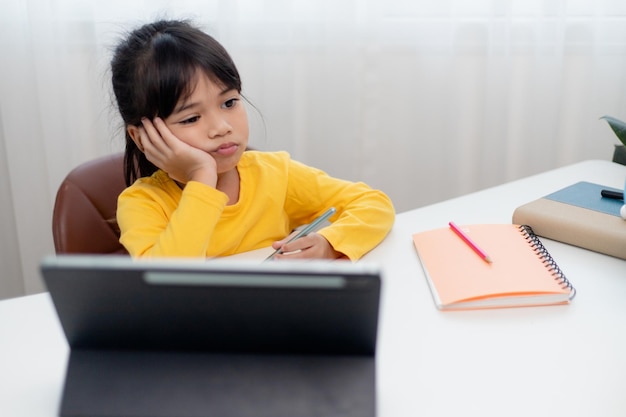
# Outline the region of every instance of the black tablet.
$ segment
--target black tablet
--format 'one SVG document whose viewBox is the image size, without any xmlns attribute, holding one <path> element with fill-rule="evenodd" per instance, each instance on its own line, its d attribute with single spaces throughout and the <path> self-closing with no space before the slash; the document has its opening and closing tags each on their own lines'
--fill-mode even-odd
<svg viewBox="0 0 626 417">
<path fill-rule="evenodd" d="M 381 275 L 377 266 L 350 262 L 267 262 L 168 260 L 134 260 L 125 256 L 66 256 L 44 258 L 40 268 L 71 349 L 59 415 L 66 416 L 198 417 L 202 416 L 247 417 L 376 416 L 375 357 Z"/>
<path fill-rule="evenodd" d="M 333 354 L 353 354 L 374 355 L 376 347 L 380 286 L 380 271 L 377 266 L 344 261 L 326 262 L 267 262 L 168 260 L 134 260 L 125 256 L 78 255 L 49 257 L 43 260 L 40 270 L 71 348 L 214 351 L 223 352 Z"/>
</svg>

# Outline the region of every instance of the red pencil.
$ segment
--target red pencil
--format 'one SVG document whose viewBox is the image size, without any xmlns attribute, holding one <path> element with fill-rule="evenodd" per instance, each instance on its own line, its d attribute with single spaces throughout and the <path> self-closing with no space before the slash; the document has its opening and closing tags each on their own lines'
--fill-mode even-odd
<svg viewBox="0 0 626 417">
<path fill-rule="evenodd" d="M 457 226 L 454 222 L 449 222 L 450 227 L 465 243 L 479 255 L 482 259 L 488 263 L 492 263 L 491 259 L 477 244 L 473 242 L 467 234 L 463 232 L 461 228 Z"/>
</svg>

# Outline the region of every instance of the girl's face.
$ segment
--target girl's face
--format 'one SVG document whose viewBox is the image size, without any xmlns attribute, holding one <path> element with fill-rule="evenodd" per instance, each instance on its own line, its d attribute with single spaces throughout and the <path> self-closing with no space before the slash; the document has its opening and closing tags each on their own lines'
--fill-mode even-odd
<svg viewBox="0 0 626 417">
<path fill-rule="evenodd" d="M 230 90 L 214 82 L 202 72 L 198 70 L 195 80 L 195 87 L 189 97 L 180 100 L 172 113 L 165 119 L 165 123 L 174 135 L 182 141 L 194 147 L 210 153 L 216 162 L 218 175 L 235 168 L 247 146 L 249 130 L 246 110 L 241 96 L 236 89 Z"/>
</svg>

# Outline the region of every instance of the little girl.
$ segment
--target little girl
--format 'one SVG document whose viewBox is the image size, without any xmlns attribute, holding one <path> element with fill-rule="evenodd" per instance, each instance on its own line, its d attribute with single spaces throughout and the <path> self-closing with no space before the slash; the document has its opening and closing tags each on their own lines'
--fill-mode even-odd
<svg viewBox="0 0 626 417">
<path fill-rule="evenodd" d="M 159 21 L 136 29 L 116 48 L 112 62 L 112 84 L 118 107 L 126 127 L 125 176 L 128 188 L 119 196 L 117 218 L 121 232 L 120 241 L 133 257 L 206 257 L 225 256 L 269 246 L 282 251 L 274 259 L 334 258 L 346 257 L 355 261 L 377 245 L 388 233 L 394 221 L 394 208 L 386 195 L 363 184 L 333 178 L 321 171 L 293 160 L 284 152 L 261 152 L 246 150 L 249 132 L 246 110 L 242 100 L 239 74 L 228 53 L 215 39 L 184 21 Z M 337 208 L 331 224 L 317 232 L 287 243 L 287 236 L 297 227 L 312 221 L 330 207 Z"/>
</svg>

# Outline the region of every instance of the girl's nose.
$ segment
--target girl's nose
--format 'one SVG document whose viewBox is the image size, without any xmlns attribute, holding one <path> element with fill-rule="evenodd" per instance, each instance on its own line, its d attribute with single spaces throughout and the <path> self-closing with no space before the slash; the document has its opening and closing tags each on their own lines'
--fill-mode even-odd
<svg viewBox="0 0 626 417">
<path fill-rule="evenodd" d="M 223 137 L 231 133 L 232 129 L 231 125 L 226 118 L 219 114 L 209 118 L 208 123 L 208 135 L 210 139 L 214 139 Z"/>
</svg>

